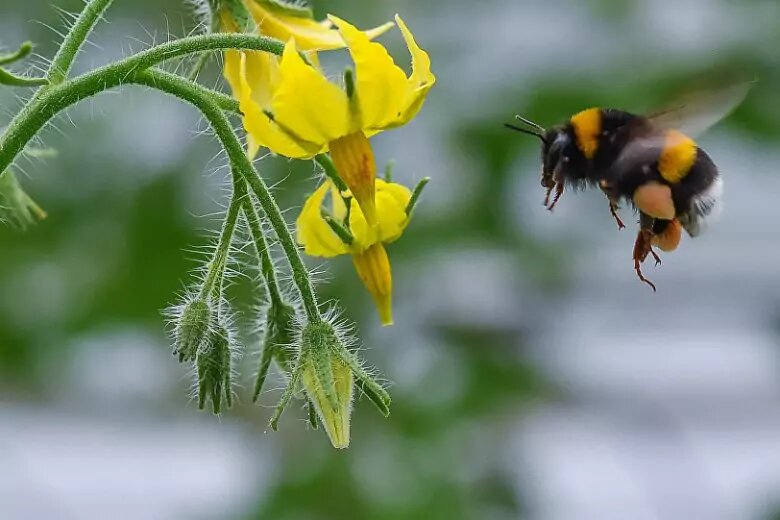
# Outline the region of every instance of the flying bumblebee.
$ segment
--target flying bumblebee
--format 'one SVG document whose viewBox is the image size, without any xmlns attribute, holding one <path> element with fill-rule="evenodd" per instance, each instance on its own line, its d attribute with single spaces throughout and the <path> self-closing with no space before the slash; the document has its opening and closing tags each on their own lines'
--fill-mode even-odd
<svg viewBox="0 0 780 520">
<path fill-rule="evenodd" d="M 659 265 L 660 259 L 653 247 L 669 253 L 679 246 L 683 229 L 692 237 L 699 235 L 708 220 L 720 211 L 723 180 L 710 156 L 695 143 L 694 138 L 732 111 L 745 97 L 752 82 L 741 81 L 721 88 L 682 97 L 677 104 L 649 115 L 637 115 L 623 110 L 606 108 L 589 108 L 576 114 L 563 124 L 547 130 L 522 116 L 515 116 L 524 126 L 505 124 L 509 128 L 541 139 L 542 174 L 541 185 L 547 189 L 543 205 L 552 211 L 567 187 L 573 188 L 598 187 L 607 197 L 610 211 L 620 229 L 625 227 L 617 212 L 621 201 L 629 203 L 639 214 L 639 229 L 633 252 L 634 268 L 640 280 L 655 290 L 656 286 L 643 275 L 641 265 L 650 254 Z"/>
</svg>

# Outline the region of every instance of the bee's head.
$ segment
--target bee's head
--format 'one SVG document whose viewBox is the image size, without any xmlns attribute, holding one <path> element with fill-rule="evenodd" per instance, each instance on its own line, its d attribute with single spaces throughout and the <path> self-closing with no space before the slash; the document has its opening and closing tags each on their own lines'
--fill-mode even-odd
<svg viewBox="0 0 780 520">
<path fill-rule="evenodd" d="M 542 172 L 541 185 L 546 188 L 553 188 L 557 182 L 562 180 L 563 161 L 569 160 L 563 158 L 568 156 L 562 152 L 572 144 L 569 135 L 563 127 L 555 127 L 547 130 L 530 120 L 517 115 L 516 118 L 528 127 L 526 128 L 510 124 L 505 124 L 506 127 L 526 134 L 535 136 L 541 140 Z"/>
<path fill-rule="evenodd" d="M 567 149 L 572 145 L 572 140 L 570 134 L 562 127 L 554 127 L 547 131 L 540 137 L 542 140 L 542 170 L 541 185 L 546 188 L 550 188 L 554 187 L 556 183 L 563 181 L 563 175 L 566 169 L 565 165 L 570 159 L 571 154 L 567 153 Z"/>
</svg>

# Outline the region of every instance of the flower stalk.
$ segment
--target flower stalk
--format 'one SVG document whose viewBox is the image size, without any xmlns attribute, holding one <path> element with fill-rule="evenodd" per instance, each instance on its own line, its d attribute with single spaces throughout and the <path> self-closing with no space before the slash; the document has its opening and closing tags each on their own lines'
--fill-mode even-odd
<svg viewBox="0 0 780 520">
<path fill-rule="evenodd" d="M 309 422 L 322 424 L 335 448 L 345 448 L 349 443 L 349 430 L 354 388 L 361 389 L 385 416 L 389 413 L 390 395 L 364 367 L 332 315 L 321 313 L 312 282 L 290 228 L 269 189 L 246 152 L 225 112 L 239 113 L 244 107 L 236 100 L 183 77 L 154 68 L 166 60 L 224 50 L 260 51 L 281 56 L 285 47 L 279 40 L 248 34 L 205 34 L 168 42 L 74 78 L 69 77 L 76 56 L 112 0 L 89 0 L 63 41 L 44 78 L 24 78 L 0 70 L 0 83 L 40 87 L 0 136 L 0 182 L 13 180 L 8 169 L 37 133 L 59 112 L 86 98 L 121 85 L 134 84 L 153 88 L 187 101 L 204 115 L 227 154 L 233 179 L 233 191 L 214 254 L 208 262 L 201 287 L 187 296 L 187 301 L 172 313 L 176 324 L 174 353 L 183 361 L 193 362 L 198 375 L 197 395 L 200 409 L 210 400 L 215 414 L 232 405 L 232 359 L 236 343 L 229 308 L 224 304 L 223 285 L 237 223 L 243 212 L 249 227 L 269 301 L 266 317 L 266 338 L 254 395 L 259 395 L 271 362 L 275 360 L 289 377 L 289 383 L 271 421 L 274 430 L 284 407 L 294 395 L 303 390 L 308 407 Z M 276 268 L 270 253 L 258 208 L 267 220 L 286 258 L 297 293 L 293 306 L 280 290 Z M 362 197 L 368 219 L 373 221 L 374 188 L 362 193 L 363 184 L 374 185 L 375 167 L 372 160 L 363 183 L 351 187 L 354 194 L 340 194 L 339 200 L 349 205 L 356 196 Z M 382 234 L 380 224 L 354 228 L 331 217 L 330 226 L 342 226 L 343 240 L 358 239 L 356 231 Z M 337 187 L 347 187 L 331 157 L 321 154 L 316 160 Z M 31 45 L 23 44 L 17 52 L 0 56 L 0 65 L 21 59 L 30 53 Z M 367 92 L 359 73 L 355 77 L 348 73 L 350 99 L 358 95 L 357 88 Z M 413 116 L 423 100 L 412 98 L 402 106 L 404 122 Z M 333 48 L 343 45 L 340 37 L 322 25 L 318 38 L 331 38 Z M 421 82 L 414 72 L 409 85 L 417 90 L 430 88 L 434 77 Z M 403 189 L 392 187 L 395 206 L 408 200 Z M 43 213 L 27 196 L 18 199 L 33 213 Z M 388 29 L 388 24 L 356 38 L 367 39 Z M 271 6 L 278 20 L 285 21 L 288 15 Z M 286 56 L 298 55 L 294 44 L 288 44 Z M 395 237 L 385 233 L 374 241 L 387 242 Z M 393 224 L 397 230 L 407 219 L 401 218 Z M 361 129 L 363 152 L 367 141 Z M 306 67 L 315 62 L 300 58 Z M 405 39 L 412 38 L 403 25 Z M 334 159 L 345 159 L 337 150 Z M 414 59 L 428 58 L 418 52 Z M 331 24 L 341 24 L 340 20 L 333 18 Z M 269 17 L 257 23 L 271 23 Z M 349 174 L 356 168 L 342 168 Z"/>
</svg>

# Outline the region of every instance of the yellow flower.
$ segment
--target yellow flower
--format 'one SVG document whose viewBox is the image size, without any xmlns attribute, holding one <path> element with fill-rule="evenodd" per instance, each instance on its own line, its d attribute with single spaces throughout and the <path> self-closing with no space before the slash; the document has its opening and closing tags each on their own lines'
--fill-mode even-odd
<svg viewBox="0 0 780 520">
<path fill-rule="evenodd" d="M 384 245 L 399 238 L 408 224 L 409 216 L 406 211 L 411 198 L 411 191 L 403 185 L 376 179 L 375 204 L 377 219 L 375 226 L 370 224 L 360 206 L 348 191 L 341 194 L 329 179 L 323 184 L 307 199 L 297 221 L 297 239 L 309 256 L 332 257 L 350 253 L 359 276 L 373 297 L 383 325 L 392 325 L 392 281 L 390 264 Z M 326 218 L 331 218 L 345 228 L 351 234 L 351 243 L 344 242 L 328 223 Z"/>
<path fill-rule="evenodd" d="M 427 53 L 416 44 L 413 36 L 399 16 L 394 17 L 412 57 L 412 74 L 408 77 L 395 63 L 383 46 L 370 40 L 369 36 L 335 16 L 328 16 L 346 43 L 355 65 L 355 79 L 350 72 L 345 75 L 345 88 L 332 82 L 314 65 L 307 63 L 298 52 L 299 46 L 295 38 L 289 39 L 277 69 L 264 78 L 254 77 L 249 57 L 243 57 L 239 65 L 240 89 L 239 101 L 244 117 L 244 125 L 255 146 L 265 146 L 274 152 L 291 158 L 306 159 L 329 150 L 338 172 L 356 198 L 370 226 L 375 225 L 377 217 L 374 205 L 374 183 L 376 168 L 368 137 L 383 130 L 404 125 L 417 114 L 435 80 Z"/>
<path fill-rule="evenodd" d="M 285 5 L 275 0 L 245 0 L 244 5 L 248 10 L 260 34 L 284 41 L 295 39 L 300 50 L 306 53 L 309 62 L 318 63 L 316 51 L 321 51 L 342 48 L 346 45 L 339 32 L 335 30 L 330 20 L 320 21 L 313 20 L 310 9 L 293 4 Z M 278 82 L 279 58 L 268 53 L 256 51 L 226 51 L 223 73 L 235 97 L 241 100 L 245 91 L 259 106 L 266 107 L 270 102 L 273 88 Z M 238 32 L 240 28 L 227 8 L 220 10 L 221 31 L 230 32 Z M 364 32 L 370 40 L 389 30 L 394 24 L 390 22 Z M 260 145 L 250 133 L 249 138 L 249 155 L 254 158 Z M 246 64 L 242 64 L 242 58 L 246 60 Z"/>
<path fill-rule="evenodd" d="M 318 21 L 314 20 L 310 9 L 294 4 L 285 6 L 282 2 L 271 0 L 245 0 L 245 4 L 258 28 L 260 34 L 278 39 L 284 42 L 294 37 L 300 49 L 307 51 L 314 50 L 319 51 L 343 48 L 345 44 L 339 33 L 335 31 L 331 20 Z M 394 25 L 391 21 L 378 27 L 366 31 L 366 35 L 372 39 L 388 30 Z"/>
</svg>

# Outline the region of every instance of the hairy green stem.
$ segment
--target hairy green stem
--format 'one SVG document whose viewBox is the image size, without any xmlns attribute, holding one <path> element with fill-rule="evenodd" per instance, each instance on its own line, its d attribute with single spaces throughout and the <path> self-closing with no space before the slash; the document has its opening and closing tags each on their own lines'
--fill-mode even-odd
<svg viewBox="0 0 780 520">
<path fill-rule="evenodd" d="M 290 263 L 294 282 L 299 292 L 309 322 L 321 322 L 321 318 L 312 284 L 297 247 L 275 200 L 245 154 L 242 145 L 222 111 L 224 107 L 209 91 L 181 77 L 160 71 L 145 70 L 163 61 L 193 53 L 230 48 L 265 51 L 281 55 L 284 44 L 274 39 L 234 33 L 226 34 L 217 33 L 184 38 L 156 46 L 120 61 L 97 69 L 80 77 L 41 90 L 13 119 L 0 139 L 0 175 L 41 128 L 58 112 L 83 99 L 125 83 L 143 84 L 167 92 L 195 105 L 209 121 L 228 154 L 232 166 L 250 186 L 269 220 Z M 59 58 L 60 63 L 68 62 L 65 58 Z"/>
<path fill-rule="evenodd" d="M 264 281 L 272 304 L 278 308 L 285 305 L 281 294 L 276 275 L 274 264 L 262 228 L 259 216 L 247 191 L 246 181 L 237 175 L 234 175 L 234 189 L 237 197 L 242 200 L 242 208 L 250 230 L 255 247 L 260 263 L 261 274 Z"/>
<path fill-rule="evenodd" d="M 221 292 L 224 275 L 229 255 L 229 251 L 241 208 L 243 200 L 239 193 L 234 189 L 222 228 L 217 248 L 209 264 L 206 277 L 201 288 L 200 297 L 203 298 L 218 296 Z"/>
<path fill-rule="evenodd" d="M 85 7 L 68 33 L 56 54 L 48 71 L 47 78 L 51 84 L 57 84 L 63 82 L 67 77 L 77 54 L 97 22 L 113 0 L 91 0 Z"/>
<path fill-rule="evenodd" d="M 127 78 L 127 82 L 146 85 L 164 91 L 190 103 L 200 110 L 210 123 L 215 133 L 225 149 L 233 169 L 241 175 L 255 194 L 275 233 L 290 265 L 294 282 L 299 292 L 307 318 L 310 323 L 318 323 L 322 321 L 312 283 L 299 251 L 280 209 L 267 186 L 247 157 L 240 141 L 219 106 L 208 97 L 202 95 L 195 89 L 191 88 L 192 83 L 181 77 L 158 71 L 143 71 Z"/>
<path fill-rule="evenodd" d="M 167 60 L 198 52 L 233 48 L 265 51 L 280 55 L 284 47 L 282 42 L 269 38 L 233 33 L 203 35 L 184 38 L 156 46 L 127 58 L 94 70 L 77 78 L 41 89 L 13 119 L 0 139 L 0 176 L 37 132 L 56 114 L 78 101 L 122 84 L 132 75 Z M 234 100 L 228 102 L 225 96 L 220 98 L 220 104 L 227 110 L 238 111 Z M 205 87 L 193 87 L 205 91 Z"/>
<path fill-rule="evenodd" d="M 348 186 L 346 184 L 341 178 L 332 160 L 329 155 L 324 153 L 315 156 L 314 159 L 317 164 L 322 168 L 327 177 L 331 179 L 338 189 L 343 192 L 348 190 Z"/>
</svg>

